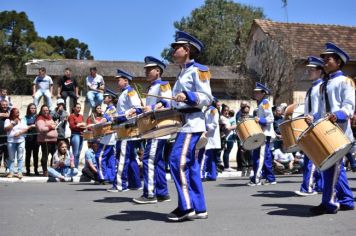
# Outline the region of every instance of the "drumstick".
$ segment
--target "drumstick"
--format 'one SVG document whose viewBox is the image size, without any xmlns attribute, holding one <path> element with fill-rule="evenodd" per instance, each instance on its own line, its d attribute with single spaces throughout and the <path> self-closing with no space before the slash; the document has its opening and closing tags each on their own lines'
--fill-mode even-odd
<svg viewBox="0 0 356 236">
<path fill-rule="evenodd" d="M 159 98 L 172 100 L 176 100 L 177 99 L 173 97 L 169 97 L 154 95 L 152 94 L 142 93 L 143 95 L 148 96 Z"/>
</svg>

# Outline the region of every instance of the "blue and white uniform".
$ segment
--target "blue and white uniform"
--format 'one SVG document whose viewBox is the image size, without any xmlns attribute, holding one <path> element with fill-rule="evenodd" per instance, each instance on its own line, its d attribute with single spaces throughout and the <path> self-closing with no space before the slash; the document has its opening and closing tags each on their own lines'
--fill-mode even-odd
<svg viewBox="0 0 356 236">
<path fill-rule="evenodd" d="M 206 130 L 207 128 L 206 136 L 208 140 L 207 144 L 204 148 L 200 149 L 198 155 L 198 159 L 200 164 L 201 172 L 201 178 L 208 180 L 216 180 L 217 176 L 216 167 L 216 162 L 218 150 L 221 149 L 220 133 L 219 124 L 219 111 L 213 106 L 209 106 L 205 112 Z"/>
<path fill-rule="evenodd" d="M 113 182 L 116 176 L 116 164 L 117 166 L 115 155 L 116 150 L 115 149 L 116 137 L 116 133 L 105 135 L 105 136 L 101 138 L 96 155 L 96 159 L 98 171 L 98 177 L 100 181 L 108 181 Z M 112 121 L 112 116 L 116 114 L 116 109 L 114 105 L 109 105 L 106 109 L 103 116 L 108 121 Z"/>
<path fill-rule="evenodd" d="M 170 158 L 171 173 L 177 189 L 178 195 L 178 209 L 182 212 L 193 210 L 197 213 L 206 212 L 206 207 L 204 194 L 200 174 L 200 167 L 198 162 L 195 157 L 195 147 L 202 133 L 206 131 L 205 119 L 204 114 L 201 110 L 204 106 L 210 105 L 213 100 L 211 93 L 210 82 L 210 73 L 208 67 L 198 64 L 193 60 L 183 65 L 173 88 L 173 97 L 180 93 L 184 93 L 187 98 L 187 102 L 179 102 L 173 101 L 172 106 L 177 109 L 184 109 L 184 117 L 186 122 L 177 134 L 176 140 L 173 146 Z"/>
<path fill-rule="evenodd" d="M 117 173 L 116 178 L 114 182 L 113 187 L 121 191 L 128 189 L 137 189 L 142 187 L 140 177 L 139 167 L 136 158 L 137 154 L 135 149 L 137 140 L 118 140 L 116 143 L 116 155 L 118 162 Z M 132 87 L 128 85 L 122 90 L 120 95 L 118 99 L 117 108 L 117 112 L 119 116 L 117 119 L 118 123 L 127 121 L 128 111 L 132 108 L 136 109 L 136 115 L 142 113 L 142 108 L 140 99 L 136 91 Z"/>
<path fill-rule="evenodd" d="M 324 117 L 329 112 L 335 114 L 337 118 L 336 122 L 350 140 L 353 141 L 353 134 L 351 128 L 350 119 L 354 113 L 355 105 L 355 84 L 351 79 L 343 75 L 342 71 L 339 70 L 329 75 L 326 81 L 322 84 L 321 95 L 321 104 L 319 107 L 319 116 Z M 328 211 L 333 212 L 338 210 L 342 204 L 343 207 L 354 207 L 354 196 L 348 184 L 347 178 L 342 159 L 340 161 L 328 169 L 322 172 L 323 184 L 323 189 L 322 204 Z M 328 111 L 326 98 L 328 101 L 330 108 Z"/>
<path fill-rule="evenodd" d="M 170 135 L 163 137 L 152 139 L 147 140 L 143 157 L 143 177 L 144 181 L 143 194 L 144 197 L 168 197 L 168 189 L 166 177 L 165 167 L 165 163 L 163 155 L 164 149 L 168 138 L 170 138 Z M 159 78 L 151 83 L 151 85 L 149 88 L 148 94 L 153 95 L 164 97 L 172 97 L 172 91 L 170 86 L 167 81 L 163 81 Z M 170 108 L 170 101 L 166 99 L 159 98 L 151 96 L 147 96 L 146 101 L 146 106 L 151 106 L 152 110 L 154 110 L 156 104 L 160 103 L 166 108 Z"/>
<path fill-rule="evenodd" d="M 322 180 L 320 172 L 316 168 L 312 161 L 304 154 L 303 181 L 300 188 L 300 192 L 305 193 L 322 192 Z M 304 115 L 310 115 L 312 116 L 318 112 L 320 93 L 320 86 L 324 80 L 320 79 L 313 81 L 312 86 L 306 93 L 304 111 Z"/>
<path fill-rule="evenodd" d="M 259 123 L 266 137 L 265 143 L 260 147 L 254 150 L 253 151 L 253 167 L 254 175 L 250 179 L 252 184 L 260 184 L 260 180 L 265 178 L 269 183 L 273 183 L 276 181 L 275 176 L 272 169 L 273 161 L 272 155 L 270 149 L 271 139 L 275 138 L 275 132 L 273 127 L 274 117 L 272 111 L 272 105 L 268 99 L 264 98 L 259 101 L 258 100 L 257 116 L 259 119 Z M 265 87 L 258 83 L 256 89 L 260 86 Z"/>
</svg>

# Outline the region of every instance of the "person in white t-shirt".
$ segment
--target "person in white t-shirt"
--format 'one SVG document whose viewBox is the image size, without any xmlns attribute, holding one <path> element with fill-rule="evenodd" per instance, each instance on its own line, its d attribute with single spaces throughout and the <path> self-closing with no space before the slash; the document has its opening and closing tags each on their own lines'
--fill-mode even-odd
<svg viewBox="0 0 356 236">
<path fill-rule="evenodd" d="M 18 176 L 20 178 L 22 178 L 23 157 L 25 152 L 25 138 L 24 134 L 26 133 L 29 128 L 33 128 L 35 125 L 27 126 L 25 123 L 21 122 L 19 109 L 13 108 L 10 112 L 9 118 L 5 120 L 4 128 L 7 133 L 7 144 L 9 155 L 8 161 L 9 173 L 7 176 L 9 178 L 13 177 L 14 173 L 14 165 L 15 157 L 17 158 Z"/>
<path fill-rule="evenodd" d="M 51 77 L 47 75 L 46 74 L 46 68 L 43 67 L 39 68 L 39 73 L 38 75 L 33 82 L 33 86 L 32 89 L 33 91 L 32 96 L 34 99 L 35 106 L 38 107 L 39 101 L 42 96 L 44 96 L 45 102 L 50 109 L 52 106 L 53 86 L 53 82 Z"/>
<path fill-rule="evenodd" d="M 90 74 L 86 79 L 86 83 L 88 90 L 87 94 L 87 98 L 89 102 L 92 109 L 93 109 L 98 105 L 100 105 L 103 101 L 103 94 L 105 90 L 105 83 L 103 78 L 101 75 L 97 74 L 97 70 L 96 67 L 92 67 L 91 69 L 90 67 Z"/>
</svg>

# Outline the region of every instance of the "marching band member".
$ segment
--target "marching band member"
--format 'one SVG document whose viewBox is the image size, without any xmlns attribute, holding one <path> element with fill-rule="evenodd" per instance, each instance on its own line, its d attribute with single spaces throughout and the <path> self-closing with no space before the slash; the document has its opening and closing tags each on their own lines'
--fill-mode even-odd
<svg viewBox="0 0 356 236">
<path fill-rule="evenodd" d="M 207 108 L 205 112 L 205 116 L 206 128 L 207 130 L 205 134 L 208 140 L 206 146 L 199 151 L 198 155 L 198 159 L 200 164 L 201 172 L 201 176 L 202 180 L 214 181 L 217 179 L 216 162 L 218 150 L 221 148 L 220 136 L 219 121 L 219 113 L 214 102 L 213 104 Z"/>
<path fill-rule="evenodd" d="M 100 138 L 98 149 L 96 153 L 96 161 L 98 168 L 98 178 L 100 182 L 108 181 L 113 182 L 116 176 L 116 164 L 115 151 L 116 137 L 116 133 L 112 133 Z M 106 109 L 104 113 L 103 117 L 100 121 L 100 123 L 105 123 L 113 120 L 113 118 L 116 114 L 116 109 L 115 104 L 117 100 L 117 97 L 115 93 L 107 89 L 106 88 L 106 92 L 103 94 L 104 104 L 106 104 Z"/>
<path fill-rule="evenodd" d="M 320 86 L 322 83 L 323 68 L 324 62 L 321 58 L 310 56 L 308 59 L 308 65 L 307 63 L 309 77 L 312 81 L 312 87 L 307 91 L 305 99 L 304 114 L 305 116 L 312 115 L 318 112 L 320 92 Z M 314 195 L 322 191 L 322 181 L 320 172 L 316 168 L 312 161 L 304 154 L 303 169 L 303 181 L 299 191 L 295 191 L 296 195 L 305 196 Z"/>
<path fill-rule="evenodd" d="M 136 159 L 136 155 L 135 148 L 137 140 L 118 140 L 116 143 L 116 157 L 118 161 L 117 172 L 115 180 L 112 188 L 108 189 L 109 192 L 120 192 L 124 191 L 140 189 L 142 187 L 140 178 L 139 167 Z M 128 118 L 133 117 L 141 113 L 142 113 L 141 102 L 139 97 L 135 90 L 129 85 L 129 81 L 132 81 L 133 77 L 132 75 L 122 70 L 118 69 L 116 78 L 118 79 L 118 86 L 121 91 L 121 93 L 118 99 L 117 108 L 116 108 L 118 116 L 116 120 L 120 123 L 127 121 Z"/>
<path fill-rule="evenodd" d="M 147 139 L 142 161 L 143 163 L 143 177 L 144 181 L 143 190 L 143 196 L 133 199 L 134 202 L 141 204 L 155 203 L 158 201 L 162 202 L 171 200 L 168 191 L 165 168 L 165 162 L 163 156 L 164 148 L 170 135 L 162 137 L 148 140 Z M 144 58 L 145 64 L 146 80 L 151 83 L 148 93 L 150 95 L 154 95 L 164 97 L 172 97 L 172 91 L 169 82 L 161 80 L 162 74 L 166 66 L 163 62 L 153 57 L 148 56 Z M 143 111 L 147 112 L 170 107 L 170 102 L 169 100 L 152 96 L 146 96 L 146 106 Z"/>
<path fill-rule="evenodd" d="M 266 185 L 271 184 L 276 184 L 275 176 L 273 172 L 272 166 L 273 162 L 271 153 L 270 148 L 271 139 L 275 138 L 275 133 L 273 128 L 273 124 L 274 118 L 272 111 L 272 105 L 266 97 L 270 94 L 270 90 L 267 87 L 260 83 L 256 83 L 256 86 L 254 90 L 254 97 L 257 101 L 258 106 L 256 120 L 260 125 L 266 137 L 265 143 L 260 147 L 254 150 L 253 151 L 253 167 L 254 175 L 250 179 L 249 186 L 261 185 L 261 179 L 265 178 L 267 180 L 263 183 Z"/>
<path fill-rule="evenodd" d="M 176 186 L 178 194 L 178 207 L 167 216 L 170 221 L 180 221 L 188 219 L 204 219 L 208 218 L 200 172 L 199 164 L 195 157 L 195 147 L 201 135 L 206 129 L 205 125 L 204 114 L 201 109 L 211 104 L 212 98 L 210 84 L 210 73 L 208 67 L 198 64 L 194 60 L 202 50 L 204 46 L 198 39 L 182 31 L 178 31 L 175 38 L 175 42 L 171 44 L 174 51 L 173 56 L 175 63 L 179 64 L 181 69 L 173 89 L 173 95 L 175 99 L 172 103 L 173 107 L 182 111 L 186 122 L 177 134 L 175 142 L 170 155 L 170 160 L 171 174 Z"/>
<path fill-rule="evenodd" d="M 355 107 L 355 85 L 353 80 L 343 75 L 342 68 L 349 60 L 348 54 L 332 43 L 325 43 L 326 50 L 320 55 L 324 60 L 324 69 L 326 76 L 325 80 L 321 86 L 321 103 L 319 107 L 318 117 L 322 117 L 326 116 L 329 120 L 338 124 L 348 138 L 353 142 L 353 135 L 349 118 L 353 115 Z M 354 196 L 348 184 L 347 178 L 343 163 L 342 157 L 338 162 L 328 169 L 322 172 L 323 184 L 323 192 L 321 204 L 310 209 L 311 212 L 316 215 L 325 214 L 334 214 L 338 212 L 338 210 L 354 210 Z"/>
</svg>

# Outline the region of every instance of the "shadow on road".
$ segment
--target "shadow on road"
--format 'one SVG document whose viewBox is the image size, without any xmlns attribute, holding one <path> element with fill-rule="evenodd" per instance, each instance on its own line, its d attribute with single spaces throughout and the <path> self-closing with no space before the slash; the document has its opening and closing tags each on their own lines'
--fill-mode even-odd
<svg viewBox="0 0 356 236">
<path fill-rule="evenodd" d="M 163 213 L 154 212 L 146 211 L 131 211 L 125 210 L 127 211 L 121 211 L 120 214 L 112 215 L 106 217 L 106 219 L 112 220 L 123 221 L 139 221 L 144 220 L 163 221 L 167 221 L 167 214 Z"/>
<path fill-rule="evenodd" d="M 94 200 L 94 202 L 105 203 L 113 203 L 128 202 L 132 202 L 132 198 L 126 197 L 105 197 L 105 198 L 97 200 Z"/>
<path fill-rule="evenodd" d="M 78 191 L 85 191 L 83 192 L 89 191 L 87 192 L 94 191 L 106 191 L 106 189 L 102 188 L 88 188 L 86 189 L 75 190 Z"/>
<path fill-rule="evenodd" d="M 227 184 L 218 184 L 217 187 L 239 187 L 243 186 L 245 187 L 247 186 L 246 183 L 231 183 Z"/>
<path fill-rule="evenodd" d="M 271 190 L 270 190 L 267 190 L 263 191 L 258 191 L 258 194 L 254 194 L 250 196 L 256 197 L 260 197 L 277 198 L 295 197 L 297 196 L 294 192 L 290 191 Z"/>
<path fill-rule="evenodd" d="M 269 209 L 271 210 L 266 209 L 264 209 L 268 211 L 267 214 L 270 215 L 288 216 L 301 217 L 312 217 L 316 215 L 314 215 L 310 214 L 309 209 L 314 206 L 309 205 L 293 204 L 280 204 L 276 203 L 278 204 L 263 204 L 262 206 L 264 207 L 279 208 L 275 210 L 273 209 Z"/>
</svg>

